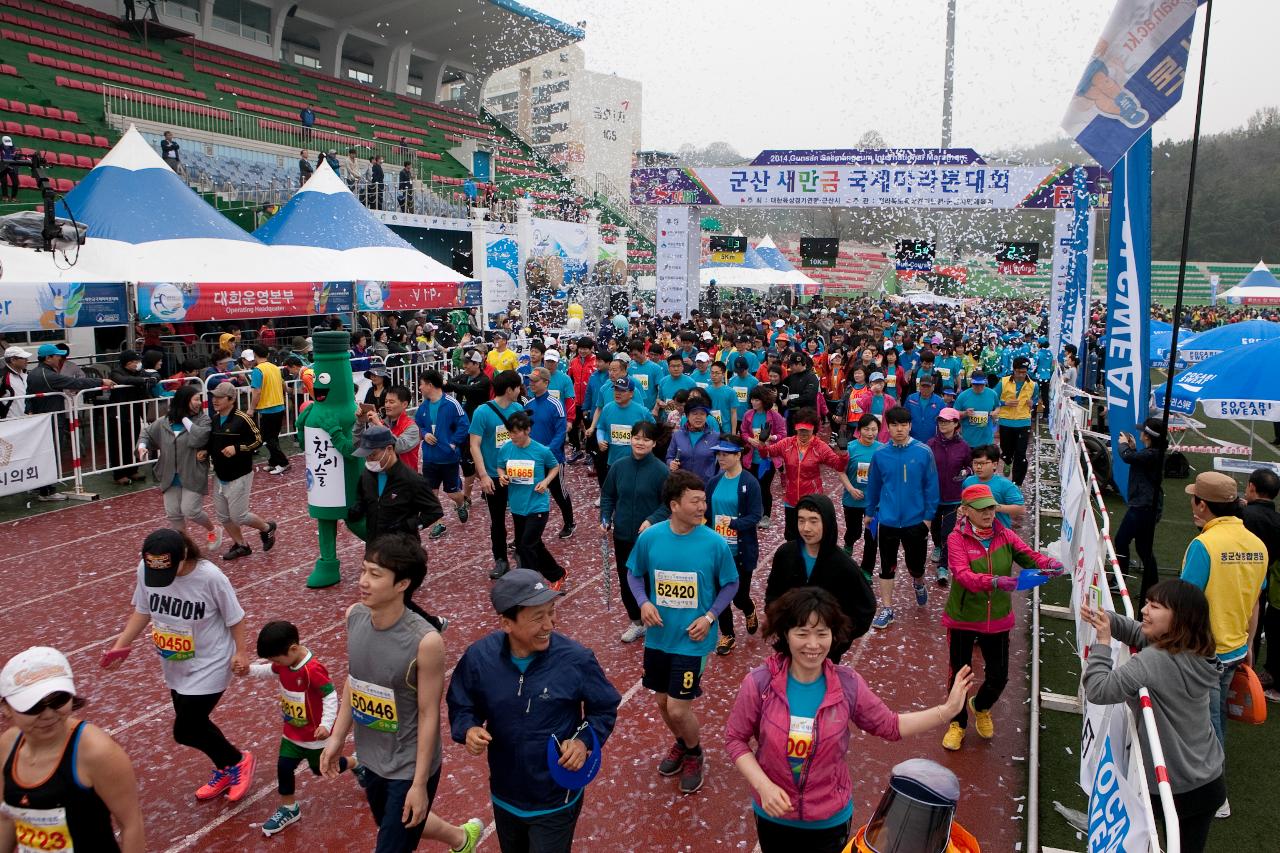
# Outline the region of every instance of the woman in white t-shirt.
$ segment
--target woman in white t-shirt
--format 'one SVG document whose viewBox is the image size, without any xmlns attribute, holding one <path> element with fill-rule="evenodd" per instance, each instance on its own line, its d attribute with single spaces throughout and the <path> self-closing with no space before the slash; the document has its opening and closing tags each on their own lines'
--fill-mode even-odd
<svg viewBox="0 0 1280 853">
<path fill-rule="evenodd" d="M 232 671 L 247 672 L 249 656 L 243 621 L 244 613 L 229 580 L 214 564 L 201 558 L 199 547 L 184 533 L 168 528 L 154 531 L 144 541 L 132 602 L 135 609 L 110 650 L 103 655 L 102 666 L 112 668 L 128 655 L 132 642 L 151 624 L 151 641 L 161 660 L 162 671 L 176 712 L 172 731 L 176 742 L 203 751 L 215 765 L 210 781 L 195 792 L 198 800 L 208 800 L 224 794 L 233 802 L 243 797 L 251 784 L 255 766 L 254 756 L 233 746 L 209 718 L 228 685 Z"/>
</svg>

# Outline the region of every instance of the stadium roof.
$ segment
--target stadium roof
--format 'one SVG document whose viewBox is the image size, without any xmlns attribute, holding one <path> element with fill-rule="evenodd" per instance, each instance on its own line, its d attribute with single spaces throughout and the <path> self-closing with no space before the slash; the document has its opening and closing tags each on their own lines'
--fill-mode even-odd
<svg viewBox="0 0 1280 853">
<path fill-rule="evenodd" d="M 449 66 L 484 78 L 496 70 L 577 42 L 586 36 L 582 27 L 567 24 L 513 0 L 385 0 L 357 6 L 348 0 L 310 0 L 296 9 L 287 27 L 289 36 L 295 40 L 327 30 L 348 30 L 346 54 L 361 54 L 360 42 L 391 47 L 412 44 L 415 57 L 446 61 Z"/>
</svg>

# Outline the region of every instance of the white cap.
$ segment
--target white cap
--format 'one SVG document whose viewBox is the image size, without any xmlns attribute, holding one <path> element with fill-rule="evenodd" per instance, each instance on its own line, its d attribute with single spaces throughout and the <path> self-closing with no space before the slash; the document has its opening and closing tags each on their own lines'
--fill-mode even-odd
<svg viewBox="0 0 1280 853">
<path fill-rule="evenodd" d="M 709 331 L 704 331 L 701 336 L 704 341 L 710 341 L 714 340 L 713 334 Z"/>
<path fill-rule="evenodd" d="M 557 349 L 549 349 L 543 354 L 544 361 L 548 361 L 557 362 L 561 360 L 561 355 Z"/>
<path fill-rule="evenodd" d="M 257 359 L 256 355 L 252 349 L 246 348 L 241 352 L 240 357 L 242 360 L 249 361 L 253 361 Z"/>
<path fill-rule="evenodd" d="M 710 362 L 710 357 L 708 353 L 699 351 L 695 357 L 695 361 L 700 362 Z"/>
<path fill-rule="evenodd" d="M 3 358 L 6 359 L 15 358 L 30 359 L 33 357 L 32 353 L 18 346 L 10 346 L 4 351 Z"/>
<path fill-rule="evenodd" d="M 775 328 L 784 328 L 785 324 L 783 320 L 780 319 L 775 322 Z"/>
<path fill-rule="evenodd" d="M 51 694 L 62 692 L 76 694 L 72 672 L 66 657 L 55 648 L 38 646 L 29 648 L 10 659 L 0 671 L 0 698 L 19 712 L 25 712 Z"/>
<path fill-rule="evenodd" d="M 13 145 L 12 137 L 6 135 L 0 140 L 0 144 L 7 145 Z"/>
</svg>

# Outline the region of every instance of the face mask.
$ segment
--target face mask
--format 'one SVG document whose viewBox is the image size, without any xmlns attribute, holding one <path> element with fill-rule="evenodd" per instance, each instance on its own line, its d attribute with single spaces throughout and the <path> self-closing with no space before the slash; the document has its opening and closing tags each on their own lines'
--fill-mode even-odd
<svg viewBox="0 0 1280 853">
<path fill-rule="evenodd" d="M 381 461 L 372 459 L 367 459 L 365 462 L 365 468 L 371 472 L 378 473 L 383 471 L 383 466 Z"/>
</svg>

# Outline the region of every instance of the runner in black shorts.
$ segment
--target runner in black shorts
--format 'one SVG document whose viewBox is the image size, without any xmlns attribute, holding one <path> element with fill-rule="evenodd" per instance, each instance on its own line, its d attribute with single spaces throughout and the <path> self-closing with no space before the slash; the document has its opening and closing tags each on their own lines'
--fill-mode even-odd
<svg viewBox="0 0 1280 853">
<path fill-rule="evenodd" d="M 644 651 L 642 685 L 647 689 L 680 700 L 689 701 L 702 695 L 700 684 L 706 660 L 705 656 L 673 654 L 654 648 L 646 647 Z"/>
</svg>

